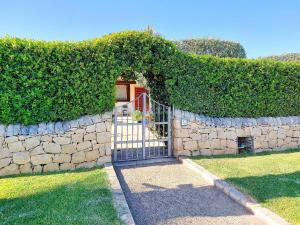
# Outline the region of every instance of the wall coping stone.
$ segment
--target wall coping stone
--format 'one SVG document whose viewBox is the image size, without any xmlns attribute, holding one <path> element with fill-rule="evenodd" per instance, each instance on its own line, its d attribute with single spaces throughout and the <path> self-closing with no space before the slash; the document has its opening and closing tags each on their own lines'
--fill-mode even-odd
<svg viewBox="0 0 300 225">
<path fill-rule="evenodd" d="M 300 124 L 300 116 L 277 117 L 261 117 L 257 118 L 225 117 L 211 117 L 203 115 L 177 109 L 174 109 L 173 113 L 175 120 L 176 118 L 181 119 L 185 119 L 191 122 L 195 122 L 202 123 L 206 125 L 212 126 L 231 127 L 231 126 L 240 127 L 250 126 L 265 125 L 277 126 L 286 125 L 291 125 Z"/>
<path fill-rule="evenodd" d="M 80 128 L 97 123 L 104 121 L 112 117 L 112 112 L 106 112 L 106 113 L 94 115 L 89 115 L 83 116 L 78 119 L 69 121 L 62 121 L 54 122 L 42 123 L 35 125 L 30 125 L 26 126 L 19 124 L 14 124 L 6 125 L 0 124 L 0 137 L 7 137 L 21 135 L 34 135 L 57 134 L 61 134 L 65 132 L 69 131 L 74 128 Z"/>
</svg>

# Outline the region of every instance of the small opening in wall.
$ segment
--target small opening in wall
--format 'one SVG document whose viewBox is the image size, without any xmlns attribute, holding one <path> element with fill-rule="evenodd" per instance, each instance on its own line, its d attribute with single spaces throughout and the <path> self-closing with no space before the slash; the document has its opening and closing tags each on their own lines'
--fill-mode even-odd
<svg viewBox="0 0 300 225">
<path fill-rule="evenodd" d="M 251 136 L 247 136 L 249 137 L 238 137 L 237 139 L 238 145 L 238 149 L 239 153 L 250 152 L 254 151 L 253 150 L 253 137 Z"/>
</svg>

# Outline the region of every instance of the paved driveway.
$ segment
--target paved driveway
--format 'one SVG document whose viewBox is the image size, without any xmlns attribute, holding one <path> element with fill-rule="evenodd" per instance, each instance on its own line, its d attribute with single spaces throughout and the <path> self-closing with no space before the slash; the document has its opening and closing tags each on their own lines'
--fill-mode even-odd
<svg viewBox="0 0 300 225">
<path fill-rule="evenodd" d="M 206 183 L 206 181 L 193 171 L 181 164 L 176 162 L 169 162 L 171 163 L 156 164 L 141 166 L 137 166 L 117 167 L 116 171 L 135 221 L 139 225 L 170 224 L 174 225 L 193 224 L 213 225 L 230 224 L 255 225 L 265 224 L 253 215 L 243 207 L 232 200 L 223 193 L 214 187 Z"/>
</svg>

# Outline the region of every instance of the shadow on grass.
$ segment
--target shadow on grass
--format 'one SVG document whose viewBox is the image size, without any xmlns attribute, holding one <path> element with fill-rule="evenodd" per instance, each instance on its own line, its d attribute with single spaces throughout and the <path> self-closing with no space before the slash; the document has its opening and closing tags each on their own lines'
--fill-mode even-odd
<svg viewBox="0 0 300 225">
<path fill-rule="evenodd" d="M 259 201 L 263 203 L 269 200 L 284 197 L 288 197 L 293 198 L 300 197 L 300 171 L 282 174 L 274 174 L 259 176 L 236 177 L 226 178 L 225 180 L 234 185 L 239 189 L 246 192 L 251 195 Z M 299 203 L 300 205 L 300 200 Z"/>
<path fill-rule="evenodd" d="M 245 153 L 237 154 L 227 154 L 221 155 L 203 156 L 192 156 L 188 158 L 190 158 L 194 160 L 201 159 L 212 159 L 217 158 L 215 159 L 226 158 L 242 158 L 253 157 L 269 155 L 287 154 L 293 153 L 300 152 L 300 149 L 298 148 L 296 149 L 291 149 L 280 151 L 268 151 L 256 153 L 254 152 Z"/>
</svg>

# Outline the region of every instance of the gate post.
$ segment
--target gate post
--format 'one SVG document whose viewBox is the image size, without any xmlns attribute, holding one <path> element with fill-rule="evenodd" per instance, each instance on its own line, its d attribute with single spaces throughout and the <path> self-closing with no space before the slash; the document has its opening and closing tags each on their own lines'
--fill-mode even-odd
<svg viewBox="0 0 300 225">
<path fill-rule="evenodd" d="M 146 123 L 145 118 L 146 120 L 146 94 L 144 91 L 142 98 L 143 96 L 143 105 L 142 120 L 142 149 L 143 159 L 146 159 L 145 148 L 145 133 Z"/>
<path fill-rule="evenodd" d="M 172 132 L 171 128 L 172 124 L 171 123 L 172 121 L 171 116 L 172 118 L 171 113 L 171 108 L 169 105 L 168 110 L 168 156 L 171 157 L 171 152 L 172 136 L 171 132 Z"/>
<path fill-rule="evenodd" d="M 118 114 L 117 109 L 117 107 L 115 107 L 114 112 L 114 152 L 113 157 L 114 155 L 114 161 L 117 161 L 117 112 Z"/>
</svg>

